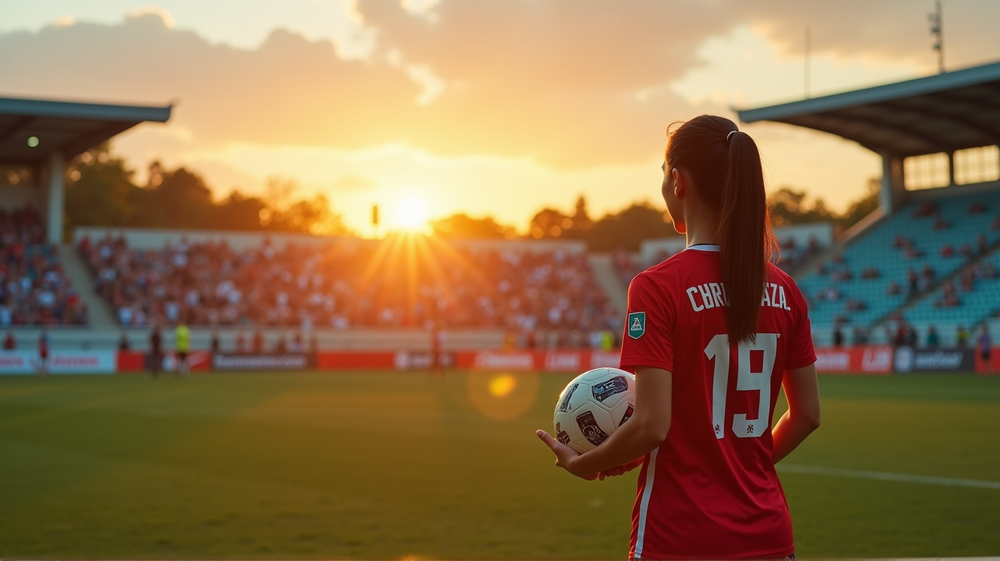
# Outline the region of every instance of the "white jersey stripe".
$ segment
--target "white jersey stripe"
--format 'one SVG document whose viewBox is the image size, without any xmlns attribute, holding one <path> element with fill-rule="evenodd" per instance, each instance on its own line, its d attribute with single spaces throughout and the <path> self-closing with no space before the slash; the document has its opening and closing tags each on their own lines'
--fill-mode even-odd
<svg viewBox="0 0 1000 561">
<path fill-rule="evenodd" d="M 634 559 L 641 559 L 649 502 L 654 481 L 654 477 L 658 447 L 650 453 L 650 460 L 646 467 L 646 478 L 642 497 L 640 502 L 638 526 L 637 529 L 637 538 L 634 555 Z"/>
</svg>

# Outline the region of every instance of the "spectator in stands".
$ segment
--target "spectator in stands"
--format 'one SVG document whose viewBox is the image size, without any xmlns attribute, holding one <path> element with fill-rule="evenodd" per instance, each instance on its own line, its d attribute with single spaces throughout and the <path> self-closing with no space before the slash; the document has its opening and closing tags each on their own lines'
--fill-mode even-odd
<svg viewBox="0 0 1000 561">
<path fill-rule="evenodd" d="M 959 348 L 965 348 L 969 345 L 970 335 L 968 330 L 961 325 L 958 325 L 956 332 L 956 343 Z"/>
<path fill-rule="evenodd" d="M 979 233 L 977 237 L 977 255 L 983 255 L 989 250 L 989 245 L 986 237 L 983 233 Z"/>
<path fill-rule="evenodd" d="M 947 243 L 942 246 L 940 254 L 941 258 L 951 258 L 954 254 L 954 250 L 951 244 Z"/>
<path fill-rule="evenodd" d="M 977 214 L 981 214 L 986 212 L 986 208 L 984 204 L 977 200 L 971 202 L 968 208 L 968 213 L 973 215 Z"/>
<path fill-rule="evenodd" d="M 900 347 L 905 345 L 906 337 L 906 325 L 903 321 L 898 322 L 896 330 L 891 339 L 892 344 L 896 347 Z"/>
<path fill-rule="evenodd" d="M 279 333 L 276 341 L 275 346 L 274 353 L 280 355 L 285 354 L 287 350 L 286 337 L 284 333 Z"/>
<path fill-rule="evenodd" d="M 263 336 L 262 332 L 258 329 L 254 333 L 252 340 L 252 350 L 253 354 L 262 354 L 264 351 L 264 343 Z"/>
<path fill-rule="evenodd" d="M 238 354 L 242 354 L 246 353 L 246 342 L 244 334 L 241 330 L 236 334 L 235 341 L 235 352 Z"/>
<path fill-rule="evenodd" d="M 898 295 L 902 294 L 902 287 L 894 280 L 889 282 L 886 292 L 887 295 Z"/>
<path fill-rule="evenodd" d="M 13 331 L 8 330 L 5 338 L 3 342 L 3 350 L 7 351 L 11 351 L 16 349 L 16 341 L 12 332 Z"/>
<path fill-rule="evenodd" d="M 958 297 L 957 292 L 951 280 L 947 280 L 942 287 L 942 296 L 934 302 L 934 307 L 955 307 L 959 305 L 960 301 Z"/>
<path fill-rule="evenodd" d="M 120 336 L 118 346 L 118 350 L 122 352 L 127 352 L 130 348 L 130 344 L 127 335 L 127 333 L 123 331 Z"/>
<path fill-rule="evenodd" d="M 961 256 L 968 259 L 973 257 L 973 251 L 970 243 L 964 243 L 959 249 L 958 253 Z"/>
<path fill-rule="evenodd" d="M 912 269 L 907 270 L 908 296 L 910 298 L 915 297 L 919 292 L 919 275 Z"/>
<path fill-rule="evenodd" d="M 213 355 L 220 353 L 220 342 L 219 335 L 217 331 L 213 331 L 211 336 L 210 343 L 210 350 Z"/>
<path fill-rule="evenodd" d="M 911 244 L 910 246 L 904 249 L 904 257 L 907 259 L 916 259 L 922 257 L 924 253 Z"/>
<path fill-rule="evenodd" d="M 994 230 L 1000 230 L 1000 214 L 998 214 L 995 218 L 991 224 L 991 229 Z"/>
<path fill-rule="evenodd" d="M 979 273 L 982 278 L 989 279 L 993 279 L 998 277 L 998 273 L 993 263 L 992 262 L 988 262 L 978 268 Z"/>
<path fill-rule="evenodd" d="M 969 268 L 962 273 L 960 280 L 960 288 L 962 292 L 970 292 L 973 290 L 976 273 L 973 269 Z"/>
<path fill-rule="evenodd" d="M 913 217 L 925 217 L 937 215 L 939 211 L 937 204 L 933 201 L 927 201 L 920 205 L 913 213 Z"/>
<path fill-rule="evenodd" d="M 951 227 L 947 221 L 940 217 L 937 217 L 933 224 L 933 230 L 945 230 Z"/>
<path fill-rule="evenodd" d="M 858 346 L 862 346 L 868 344 L 869 340 L 869 332 L 867 328 L 860 326 L 856 326 L 853 331 L 853 345 Z"/>
<path fill-rule="evenodd" d="M 863 310 L 868 308 L 865 302 L 859 299 L 849 299 L 845 302 L 845 306 L 848 311 L 858 311 Z"/>
<path fill-rule="evenodd" d="M 862 279 L 874 279 L 879 278 L 880 274 L 877 268 L 873 267 L 867 267 L 862 271 L 861 276 Z"/>
<path fill-rule="evenodd" d="M 933 325 L 929 325 L 926 337 L 926 347 L 932 349 L 936 349 L 939 345 L 940 342 L 938 333 Z"/>
<path fill-rule="evenodd" d="M 843 333 L 839 324 L 835 324 L 833 332 L 833 346 L 838 349 L 842 347 L 844 342 L 844 338 Z"/>
<path fill-rule="evenodd" d="M 839 290 L 835 287 L 831 286 L 826 289 L 820 293 L 819 298 L 821 300 L 832 301 L 836 301 L 840 299 L 841 294 Z"/>
<path fill-rule="evenodd" d="M 833 280 L 844 281 L 849 281 L 853 279 L 853 273 L 849 268 L 845 268 L 838 271 L 834 271 L 831 276 Z"/>
<path fill-rule="evenodd" d="M 918 339 L 916 331 L 911 325 L 907 324 L 906 323 L 905 328 L 903 341 L 904 345 L 912 347 L 916 347 Z"/>
<path fill-rule="evenodd" d="M 921 275 L 926 279 L 932 283 L 936 276 L 936 270 L 929 264 L 925 264 L 921 271 Z"/>
</svg>

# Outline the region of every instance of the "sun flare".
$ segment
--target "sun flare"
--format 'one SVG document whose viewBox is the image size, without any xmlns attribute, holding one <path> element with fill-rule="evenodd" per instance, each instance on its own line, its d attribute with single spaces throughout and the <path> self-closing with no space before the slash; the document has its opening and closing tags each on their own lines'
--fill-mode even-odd
<svg viewBox="0 0 1000 561">
<path fill-rule="evenodd" d="M 415 195 L 406 195 L 399 200 L 396 209 L 396 219 L 401 228 L 408 230 L 414 231 L 423 229 L 427 224 L 427 205 L 423 199 Z"/>
</svg>

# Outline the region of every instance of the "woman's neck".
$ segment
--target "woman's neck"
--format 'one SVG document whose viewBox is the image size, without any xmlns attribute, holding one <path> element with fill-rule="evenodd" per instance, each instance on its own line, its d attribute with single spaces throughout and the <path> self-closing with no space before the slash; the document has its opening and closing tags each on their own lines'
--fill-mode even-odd
<svg viewBox="0 0 1000 561">
<path fill-rule="evenodd" d="M 686 243 L 687 247 L 700 244 L 710 244 L 714 245 L 718 244 L 717 231 L 717 223 L 713 220 L 707 220 L 699 216 L 693 220 L 686 222 Z"/>
</svg>

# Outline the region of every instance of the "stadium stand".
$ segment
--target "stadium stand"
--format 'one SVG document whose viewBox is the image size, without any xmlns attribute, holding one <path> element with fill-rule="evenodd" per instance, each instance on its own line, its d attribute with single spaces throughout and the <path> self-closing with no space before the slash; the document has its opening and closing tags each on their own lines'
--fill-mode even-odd
<svg viewBox="0 0 1000 561">
<path fill-rule="evenodd" d="M 597 330 L 620 331 L 620 316 L 596 283 L 585 254 L 562 251 L 522 252 L 500 249 L 475 250 L 459 246 L 432 253 L 394 249 L 390 241 L 366 249 L 357 244 L 330 242 L 320 248 L 291 244 L 278 248 L 266 242 L 257 247 L 235 250 L 224 242 L 189 243 L 183 239 L 156 249 L 131 249 L 124 237 L 106 236 L 94 241 L 84 236 L 78 246 L 92 268 L 99 293 L 111 304 L 122 326 L 186 323 L 190 325 L 226 326 L 247 325 L 321 327 L 339 329 L 358 327 L 401 328 L 437 324 L 450 327 L 499 328 L 522 332 L 542 332 L 556 344 L 583 346 Z"/>
<path fill-rule="evenodd" d="M 821 254 L 833 244 L 833 229 L 830 224 L 821 223 L 780 227 L 773 230 L 779 246 L 779 252 L 774 257 L 775 262 L 779 268 L 794 276 L 800 269 L 807 267 L 811 260 Z M 669 238 L 646 240 L 639 254 L 635 255 L 621 249 L 613 252 L 613 262 L 623 283 L 627 286 L 635 275 L 649 267 L 666 259 L 684 249 L 685 242 L 683 237 L 677 236 Z"/>
<path fill-rule="evenodd" d="M 24 325 L 86 325 L 88 321 L 87 305 L 83 304 L 59 265 L 57 245 L 46 243 L 45 231 L 37 212 L 30 208 L 10 211 L 0 207 L 0 327 Z"/>
<path fill-rule="evenodd" d="M 956 277 L 945 282 L 938 288 L 901 314 L 905 321 L 921 326 L 942 322 L 960 324 L 971 326 L 976 325 L 1000 311 L 1000 252 L 994 250 L 993 254 L 964 267 Z"/>
<path fill-rule="evenodd" d="M 945 287 L 950 277 L 1000 242 L 1000 231 L 988 228 L 998 210 L 994 195 L 968 194 L 961 196 L 912 202 L 886 218 L 820 266 L 819 270 L 798 279 L 800 287 L 810 301 L 810 317 L 818 326 L 845 322 L 869 327 L 921 296 Z M 987 207 L 989 211 L 972 214 L 967 210 L 975 202 Z M 959 248 L 952 253 L 942 252 L 946 247 Z"/>
</svg>

